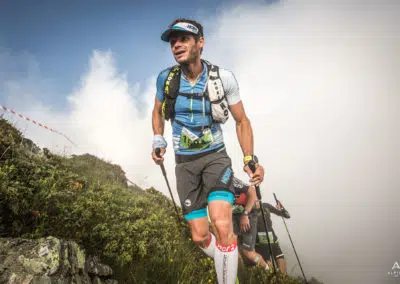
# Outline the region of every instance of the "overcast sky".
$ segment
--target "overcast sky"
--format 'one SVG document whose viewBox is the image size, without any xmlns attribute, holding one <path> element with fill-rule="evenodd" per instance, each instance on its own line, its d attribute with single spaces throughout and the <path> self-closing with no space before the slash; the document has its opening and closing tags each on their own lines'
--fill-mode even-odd
<svg viewBox="0 0 400 284">
<path fill-rule="evenodd" d="M 34 7 L 3 0 L 0 6 L 0 103 L 66 134 L 79 146 L 74 146 L 62 137 L 8 114 L 4 115 L 34 141 L 59 153 L 90 153 L 122 166 L 131 180 L 143 187 L 153 186 L 169 195 L 161 172 L 151 159 L 151 109 L 155 94 L 155 79 L 159 71 L 174 63 L 167 45 L 159 40 L 160 34 L 174 17 L 181 16 L 195 18 L 204 24 L 206 41 L 203 57 L 234 72 L 240 87 L 242 100 L 253 127 L 255 138 L 255 151 L 266 170 L 265 181 L 262 186 L 263 200 L 272 203 L 274 191 L 293 216 L 287 223 L 307 277 L 314 276 L 326 283 L 396 283 L 396 279 L 389 275 L 396 260 L 400 263 L 399 195 L 400 183 L 400 117 L 398 109 L 400 105 L 400 3 L 394 0 L 367 1 L 347 0 L 302 1 L 288 0 L 280 2 L 250 1 L 245 5 L 238 2 L 205 2 L 200 6 L 185 2 L 177 6 L 148 1 L 139 6 L 124 1 L 117 5 L 106 0 L 84 5 L 74 1 L 59 8 L 47 1 L 37 1 Z M 223 127 L 226 144 L 237 176 L 247 179 L 242 170 L 242 156 L 232 119 Z M 300 274 L 283 222 L 277 217 L 272 220 L 288 260 L 288 271 L 293 274 Z M 166 158 L 167 173 L 174 191 L 175 184 L 171 129 L 168 124 L 165 135 L 170 145 Z"/>
</svg>

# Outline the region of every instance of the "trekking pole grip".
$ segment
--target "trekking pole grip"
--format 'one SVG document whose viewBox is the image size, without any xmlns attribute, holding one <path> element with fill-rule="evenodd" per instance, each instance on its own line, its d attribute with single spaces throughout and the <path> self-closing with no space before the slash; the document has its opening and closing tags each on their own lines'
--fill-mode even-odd
<svg viewBox="0 0 400 284">
<path fill-rule="evenodd" d="M 273 193 L 274 198 L 277 204 L 279 202 L 277 198 L 275 193 Z"/>
<path fill-rule="evenodd" d="M 252 172 L 254 173 L 256 171 L 256 167 L 254 161 L 249 161 L 251 162 L 247 162 L 249 163 L 247 164 Z"/>
<path fill-rule="evenodd" d="M 158 158 L 161 158 L 161 148 L 155 148 L 155 153 Z M 163 174 L 166 178 L 166 171 L 164 166 L 161 162 L 161 164 L 159 164 L 161 168 Z"/>
<path fill-rule="evenodd" d="M 280 204 L 281 208 L 281 209 L 283 212 L 287 211 L 282 204 L 277 198 L 275 193 L 273 193 L 274 198 L 276 202 L 276 204 Z"/>
<path fill-rule="evenodd" d="M 247 165 L 249 166 L 250 170 L 254 173 L 256 170 L 255 162 L 253 161 L 249 161 Z M 260 200 L 262 199 L 260 190 L 259 186 L 256 186 L 256 192 L 258 200 L 262 201 Z"/>
</svg>

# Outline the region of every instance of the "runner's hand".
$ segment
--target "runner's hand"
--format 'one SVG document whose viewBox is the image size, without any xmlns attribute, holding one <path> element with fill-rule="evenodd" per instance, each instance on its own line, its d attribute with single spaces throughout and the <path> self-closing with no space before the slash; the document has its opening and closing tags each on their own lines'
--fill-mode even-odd
<svg viewBox="0 0 400 284">
<path fill-rule="evenodd" d="M 253 173 L 250 168 L 247 164 L 244 167 L 244 171 L 248 174 L 251 179 L 249 180 L 253 186 L 259 186 L 262 182 L 264 178 L 264 169 L 259 163 L 255 164 L 256 168 L 256 171 Z"/>
<path fill-rule="evenodd" d="M 248 232 L 246 231 L 250 230 L 250 225 L 249 216 L 245 215 L 241 215 L 240 218 L 240 231 L 243 232 Z"/>
<path fill-rule="evenodd" d="M 158 165 L 162 164 L 164 160 L 164 157 L 163 157 L 166 151 L 166 149 L 164 148 L 159 148 L 160 150 L 160 156 L 162 157 L 158 157 L 155 152 L 155 150 L 152 151 L 152 158 L 154 162 Z"/>
</svg>

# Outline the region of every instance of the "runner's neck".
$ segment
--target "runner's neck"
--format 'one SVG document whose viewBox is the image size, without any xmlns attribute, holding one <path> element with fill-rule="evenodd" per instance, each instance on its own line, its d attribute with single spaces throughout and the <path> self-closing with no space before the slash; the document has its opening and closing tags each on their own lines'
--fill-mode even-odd
<svg viewBox="0 0 400 284">
<path fill-rule="evenodd" d="M 197 81 L 198 77 L 202 74 L 204 68 L 200 58 L 199 59 L 192 63 L 181 65 L 181 68 L 185 76 L 191 84 L 193 84 Z"/>
</svg>

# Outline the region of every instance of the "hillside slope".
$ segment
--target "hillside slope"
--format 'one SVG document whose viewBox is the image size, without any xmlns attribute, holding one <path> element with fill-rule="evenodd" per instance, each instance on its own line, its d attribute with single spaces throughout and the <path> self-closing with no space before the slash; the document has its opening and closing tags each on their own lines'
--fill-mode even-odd
<svg viewBox="0 0 400 284">
<path fill-rule="evenodd" d="M 78 156 L 64 157 L 53 154 L 47 149 L 42 150 L 31 141 L 22 137 L 21 133 L 5 120 L 0 119 L 0 237 L 13 237 L 36 238 L 51 236 L 63 239 L 73 240 L 82 245 L 90 254 L 98 255 L 116 271 L 116 278 L 123 283 L 216 283 L 213 261 L 208 258 L 190 241 L 187 225 L 183 223 L 177 224 L 174 208 L 171 201 L 154 188 L 144 190 L 136 186 L 129 186 L 124 172 L 119 165 L 114 165 L 88 154 Z M 257 268 L 247 269 L 240 265 L 239 276 L 242 283 L 262 283 L 272 276 Z M 280 283 L 299 283 L 292 278 L 279 275 Z M 270 283 L 277 283 L 274 278 Z"/>
</svg>

